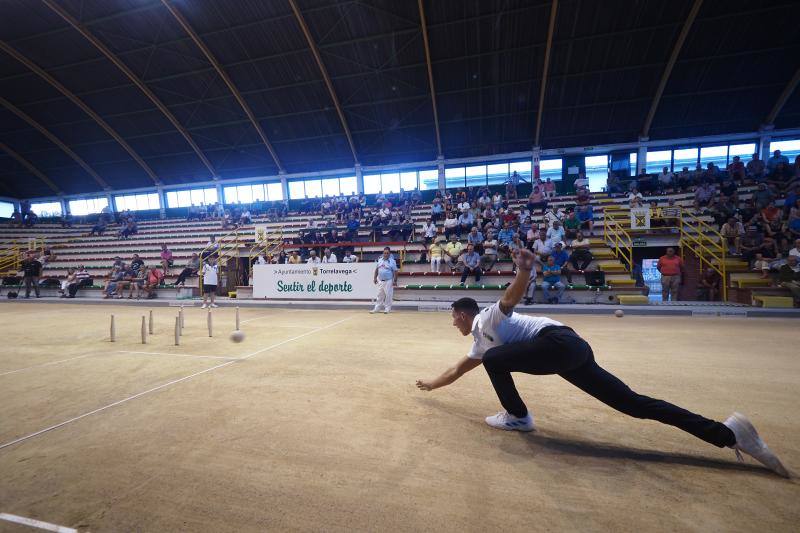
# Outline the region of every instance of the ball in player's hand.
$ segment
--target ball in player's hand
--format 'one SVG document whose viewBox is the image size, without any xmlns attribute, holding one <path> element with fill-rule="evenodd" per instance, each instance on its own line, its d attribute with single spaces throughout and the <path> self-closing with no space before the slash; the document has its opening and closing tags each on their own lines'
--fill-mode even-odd
<svg viewBox="0 0 800 533">
<path fill-rule="evenodd" d="M 230 340 L 235 343 L 239 343 L 243 341 L 245 338 L 245 334 L 243 331 L 239 330 L 234 330 L 230 335 Z"/>
<path fill-rule="evenodd" d="M 615 316 L 620 318 L 624 316 L 624 311 L 620 309 L 619 309 L 614 312 Z"/>
</svg>

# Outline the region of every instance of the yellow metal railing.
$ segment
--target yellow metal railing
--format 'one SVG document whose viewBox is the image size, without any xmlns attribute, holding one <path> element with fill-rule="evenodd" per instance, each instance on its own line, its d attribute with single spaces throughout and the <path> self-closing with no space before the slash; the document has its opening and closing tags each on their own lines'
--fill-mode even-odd
<svg viewBox="0 0 800 533">
<path fill-rule="evenodd" d="M 611 249 L 615 257 L 625 264 L 629 272 L 632 268 L 633 264 L 633 255 L 632 251 L 633 245 L 633 240 L 630 234 L 623 225 L 620 216 L 620 212 L 606 210 L 604 213 L 604 227 L 603 232 L 604 240 Z M 625 221 L 629 220 L 626 212 Z"/>
<path fill-rule="evenodd" d="M 267 234 L 264 230 L 257 229 L 256 234 L 256 241 L 253 246 L 249 249 L 248 256 L 248 261 L 249 277 L 252 278 L 252 267 L 255 259 L 262 254 L 266 254 L 269 261 L 271 255 L 280 252 L 284 245 L 282 232 L 272 235 Z"/>
<path fill-rule="evenodd" d="M 11 239 L 0 242 L 0 272 L 7 273 L 13 272 L 15 273 L 20 270 L 22 261 L 26 252 L 31 251 L 43 253 L 46 247 L 46 239 L 42 237 L 25 238 Z"/>
<path fill-rule="evenodd" d="M 727 249 L 727 242 L 718 231 L 706 222 L 687 210 L 686 217 L 681 216 L 680 239 L 681 257 L 684 257 L 686 246 L 691 247 L 698 260 L 701 276 L 704 266 L 710 267 L 720 275 L 723 301 L 728 301 L 727 263 L 726 265 Z"/>
<path fill-rule="evenodd" d="M 206 258 L 210 255 L 216 256 L 218 265 L 222 265 L 224 260 L 239 257 L 241 247 L 245 245 L 245 240 L 237 227 L 228 233 L 214 240 L 214 241 L 203 249 L 200 254 L 199 286 L 201 295 L 203 294 L 202 272 Z"/>
</svg>

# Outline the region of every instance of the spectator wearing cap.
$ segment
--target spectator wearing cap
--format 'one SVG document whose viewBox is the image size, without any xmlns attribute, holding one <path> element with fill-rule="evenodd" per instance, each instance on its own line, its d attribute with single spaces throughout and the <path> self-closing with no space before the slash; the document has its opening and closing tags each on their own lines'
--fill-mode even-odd
<svg viewBox="0 0 800 533">
<path fill-rule="evenodd" d="M 661 274 L 662 296 L 662 301 L 665 302 L 669 301 L 671 296 L 672 301 L 677 301 L 680 299 L 679 294 L 680 288 L 684 274 L 684 264 L 682 258 L 676 255 L 674 248 L 668 247 L 665 254 L 658 259 L 657 268 Z"/>
</svg>

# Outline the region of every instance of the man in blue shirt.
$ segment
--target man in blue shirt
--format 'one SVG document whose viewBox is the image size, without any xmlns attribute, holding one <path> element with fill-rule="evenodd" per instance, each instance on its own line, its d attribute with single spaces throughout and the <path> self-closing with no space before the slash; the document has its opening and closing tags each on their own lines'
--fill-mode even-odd
<svg viewBox="0 0 800 533">
<path fill-rule="evenodd" d="M 593 234 L 593 209 L 591 204 L 586 204 L 577 208 L 577 217 L 580 222 L 580 229 L 587 228 L 591 237 Z"/>
<path fill-rule="evenodd" d="M 789 161 L 787 157 L 782 155 L 780 150 L 775 150 L 772 155 L 767 161 L 767 165 L 768 173 L 771 174 L 774 172 L 778 164 L 783 163 L 787 166 L 789 166 Z"/>
<path fill-rule="evenodd" d="M 554 260 L 555 265 L 561 269 L 561 273 L 567 277 L 567 282 L 571 284 L 572 283 L 571 274 L 568 264 L 569 254 L 563 250 L 563 242 L 559 241 L 553 244 L 553 248 L 550 255 Z"/>
<path fill-rule="evenodd" d="M 458 233 L 459 239 L 463 233 L 467 233 L 470 231 L 474 223 L 474 217 L 470 211 L 466 211 L 459 216 L 458 219 L 459 228 Z"/>
<path fill-rule="evenodd" d="M 542 285 L 543 295 L 548 304 L 558 304 L 565 290 L 566 286 L 561 280 L 561 267 L 555 264 L 554 256 L 552 254 L 547 258 L 547 262 L 542 267 L 543 280 Z M 550 293 L 550 288 L 555 288 L 557 293 L 554 297 Z"/>
<path fill-rule="evenodd" d="M 345 234 L 346 241 L 352 242 L 356 240 L 360 226 L 360 222 L 356 215 L 352 214 L 349 221 L 347 223 L 347 230 Z"/>
<path fill-rule="evenodd" d="M 471 275 L 475 275 L 475 282 L 478 283 L 482 274 L 480 267 L 479 269 L 480 255 L 476 252 L 472 243 L 468 244 L 466 252 L 461 256 L 461 260 L 464 266 L 461 278 L 461 285 L 464 286 L 467 278 Z"/>
<path fill-rule="evenodd" d="M 467 372 L 483 364 L 504 410 L 485 419 L 486 423 L 496 429 L 516 431 L 532 431 L 534 427 L 533 417 L 515 387 L 512 372 L 540 375 L 557 374 L 572 384 L 616 410 L 633 417 L 653 420 L 676 427 L 720 448 L 727 447 L 746 453 L 780 475 L 789 478 L 789 473 L 760 437 L 748 419 L 736 412 L 723 423 L 708 419 L 667 402 L 636 393 L 620 380 L 597 364 L 591 346 L 570 328 L 552 319 L 514 313 L 514 309 L 524 294 L 536 259 L 533 253 L 523 249 L 513 255 L 518 273 L 498 302 L 482 310 L 474 299 L 462 298 L 451 304 L 453 324 L 463 336 L 473 335 L 472 349 L 454 365 L 434 379 L 417 380 L 416 386 L 423 391 L 430 391 L 451 384 Z"/>
<path fill-rule="evenodd" d="M 374 283 L 377 285 L 378 289 L 375 305 L 370 313 L 376 313 L 383 307 L 383 313 L 387 314 L 391 311 L 394 285 L 396 281 L 398 270 L 397 264 L 391 255 L 389 247 L 385 247 L 383 251 L 382 257 L 377 260 L 374 275 Z"/>
</svg>

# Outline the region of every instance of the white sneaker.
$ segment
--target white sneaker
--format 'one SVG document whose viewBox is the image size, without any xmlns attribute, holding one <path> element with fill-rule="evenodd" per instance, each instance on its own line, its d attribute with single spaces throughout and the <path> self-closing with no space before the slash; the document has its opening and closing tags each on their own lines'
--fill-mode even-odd
<svg viewBox="0 0 800 533">
<path fill-rule="evenodd" d="M 384 314 L 388 314 L 390 311 L 391 310 L 386 310 L 386 308 L 383 312 Z"/>
<path fill-rule="evenodd" d="M 370 314 L 374 314 L 378 311 L 377 308 L 375 308 L 371 310 L 370 313 Z"/>
<path fill-rule="evenodd" d="M 532 415 L 529 412 L 524 418 L 519 418 L 505 411 L 501 411 L 495 415 L 484 418 L 487 424 L 495 428 L 504 430 L 528 432 L 535 429 Z"/>
<path fill-rule="evenodd" d="M 738 461 L 744 462 L 740 452 L 743 452 L 749 455 L 771 470 L 784 477 L 789 478 L 790 475 L 788 471 L 782 464 L 778 457 L 771 451 L 760 437 L 751 422 L 742 413 L 734 412 L 724 423 L 734 434 L 736 438 L 736 443 L 731 447 L 735 450 Z"/>
<path fill-rule="evenodd" d="M 207 304 L 203 303 L 205 304 L 202 304 L 201 309 L 206 309 L 208 307 Z"/>
<path fill-rule="evenodd" d="M 211 303 L 209 307 L 214 308 L 218 308 L 219 306 L 217 304 Z"/>
</svg>

